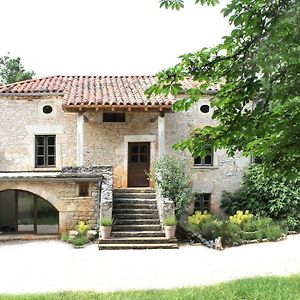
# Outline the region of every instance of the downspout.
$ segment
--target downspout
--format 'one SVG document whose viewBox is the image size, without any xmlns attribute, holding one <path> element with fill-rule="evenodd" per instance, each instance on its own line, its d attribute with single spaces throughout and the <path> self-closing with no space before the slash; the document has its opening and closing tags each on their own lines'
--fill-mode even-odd
<svg viewBox="0 0 300 300">
<path fill-rule="evenodd" d="M 96 207 L 96 224 L 97 222 L 96 228 L 99 229 L 100 210 L 101 201 L 102 185 L 103 181 L 103 177 L 101 176 L 98 181 L 98 191 Z"/>
</svg>

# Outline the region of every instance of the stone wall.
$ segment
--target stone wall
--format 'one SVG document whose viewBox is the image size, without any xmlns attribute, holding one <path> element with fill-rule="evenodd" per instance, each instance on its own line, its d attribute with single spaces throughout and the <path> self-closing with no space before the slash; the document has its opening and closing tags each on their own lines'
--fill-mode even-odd
<svg viewBox="0 0 300 300">
<path fill-rule="evenodd" d="M 194 160 L 188 151 L 181 152 L 181 155 L 184 155 L 188 161 L 192 176 L 192 185 L 194 190 L 199 193 L 207 193 L 211 194 L 211 207 L 212 211 L 219 211 L 221 196 L 224 191 L 230 192 L 236 190 L 240 185 L 241 179 L 245 169 L 249 163 L 249 159 L 237 154 L 234 158 L 229 158 L 224 151 L 218 150 L 213 152 L 213 166 L 193 166 L 193 160 Z M 190 111 L 173 114 L 166 114 L 166 152 L 168 153 L 179 154 L 172 149 L 173 144 L 187 137 L 192 130 L 199 127 L 203 127 L 207 125 L 213 126 L 217 124 L 215 120 L 212 119 L 213 110 L 212 109 L 207 113 L 203 113 L 200 111 L 200 107 L 205 104 L 209 105 L 209 97 L 207 96 L 191 107 Z"/>
<path fill-rule="evenodd" d="M 114 187 L 119 188 L 127 186 L 127 144 L 125 140 L 126 136 L 146 136 L 157 135 L 157 113 L 133 112 L 131 113 L 127 112 L 125 118 L 127 122 L 121 123 L 107 123 L 102 121 L 103 119 L 102 112 L 97 113 L 85 113 L 85 119 L 84 130 L 85 134 L 84 161 L 84 165 L 86 166 L 94 164 L 107 165 L 112 165 L 114 169 L 113 175 L 114 177 Z"/>
<path fill-rule="evenodd" d="M 0 106 L 1 110 L 0 119 L 1 128 L 0 133 L 0 171 L 35 171 L 39 169 L 35 167 L 35 135 L 56 135 L 56 168 L 51 168 L 51 170 L 59 170 L 64 166 L 74 166 L 76 163 L 76 114 L 66 113 L 62 111 L 62 99 L 59 97 L 27 98 L 21 97 L 0 98 Z M 43 113 L 42 109 L 44 105 L 51 105 L 54 111 L 50 114 Z"/>
<path fill-rule="evenodd" d="M 35 144 L 34 137 L 39 134 L 55 134 L 57 142 L 56 157 L 57 163 L 56 167 L 49 170 L 61 170 L 63 166 L 72 167 L 77 165 L 76 124 L 77 113 L 67 113 L 62 110 L 62 98 L 58 97 L 29 98 L 15 97 L 6 98 L 2 96 L 0 103 L 2 110 L 0 117 L 1 128 L 0 133 L 0 171 L 40 171 L 45 169 L 35 168 L 34 163 Z M 158 113 L 148 112 L 126 112 L 126 123 L 103 123 L 102 118 L 102 112 L 84 112 L 84 153 L 83 158 L 84 166 L 96 165 L 113 166 L 113 181 L 114 187 L 127 187 L 127 153 L 128 141 L 151 141 L 151 157 L 152 163 L 157 156 Z M 201 193 L 212 193 L 212 210 L 218 210 L 221 195 L 223 191 L 231 191 L 238 188 L 244 170 L 249 160 L 238 156 L 229 159 L 223 151 L 215 151 L 214 156 L 214 165 L 210 167 L 194 167 L 191 155 L 187 151 L 179 154 L 187 157 L 192 174 L 194 189 Z M 187 137 L 194 128 L 217 124 L 212 119 L 212 109 L 207 113 L 201 113 L 200 108 L 202 104 L 209 104 L 209 97 L 204 97 L 187 112 L 165 114 L 165 153 L 175 153 L 171 146 L 182 139 Z M 52 113 L 47 115 L 42 112 L 42 107 L 48 103 L 54 108 Z"/>
<path fill-rule="evenodd" d="M 98 219 L 100 215 L 100 201 L 112 203 L 112 172 L 110 167 L 95 167 L 89 168 L 69 168 L 56 177 L 47 179 L 45 178 L 20 178 L 16 180 L 6 178 L 2 178 L 0 182 L 0 191 L 12 189 L 27 191 L 37 195 L 43 198 L 53 205 L 59 212 L 59 233 L 64 232 L 75 228 L 76 224 L 80 221 L 84 221 L 92 228 L 96 228 Z M 89 189 L 88 196 L 80 197 L 79 190 L 80 178 L 89 184 Z M 88 175 L 96 177 L 86 178 Z M 98 185 L 102 182 L 101 187 Z M 99 190 L 101 194 L 99 198 Z M 90 173 L 86 172 L 88 169 Z"/>
</svg>

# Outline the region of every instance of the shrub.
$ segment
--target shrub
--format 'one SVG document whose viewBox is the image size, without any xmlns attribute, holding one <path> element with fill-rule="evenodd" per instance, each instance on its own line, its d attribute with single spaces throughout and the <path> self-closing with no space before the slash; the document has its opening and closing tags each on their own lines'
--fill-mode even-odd
<svg viewBox="0 0 300 300">
<path fill-rule="evenodd" d="M 203 211 L 203 213 L 200 211 L 196 211 L 194 214 L 194 215 L 188 217 L 188 223 L 190 224 L 199 225 L 201 227 L 202 224 L 207 221 L 213 219 L 213 216 L 206 211 Z"/>
<path fill-rule="evenodd" d="M 278 221 L 284 221 L 290 230 L 300 230 L 300 176 L 288 179 L 280 174 L 265 174 L 265 171 L 261 165 L 253 165 L 249 167 L 244 176 L 242 185 L 240 189 L 233 193 L 224 193 L 222 199 L 222 207 L 226 213 L 232 215 L 238 210 L 249 210 L 254 214 L 260 217 L 270 217 Z"/>
<path fill-rule="evenodd" d="M 240 210 L 238 210 L 235 215 L 229 217 L 229 222 L 240 226 L 242 227 L 243 225 L 254 218 L 254 215 L 252 214 L 247 210 L 244 212 Z"/>
<path fill-rule="evenodd" d="M 192 189 L 190 185 L 191 179 L 190 175 L 187 170 L 188 164 L 186 160 L 180 157 L 175 157 L 168 155 L 166 155 L 155 162 L 150 174 L 151 179 L 155 181 L 158 187 L 160 188 L 162 196 L 171 200 L 174 201 L 176 210 L 176 216 L 178 220 L 185 212 L 189 203 L 193 200 L 194 195 Z"/>
<path fill-rule="evenodd" d="M 246 223 L 244 226 L 243 238 L 246 240 L 252 240 L 256 239 L 260 240 L 265 239 L 272 240 L 276 240 L 283 235 L 284 231 L 283 227 L 278 224 L 277 225 L 275 221 L 270 218 L 259 218 L 261 219 L 250 220 L 252 221 Z"/>
<path fill-rule="evenodd" d="M 81 235 L 85 235 L 89 229 L 89 227 L 90 226 L 86 225 L 84 221 L 81 221 L 76 225 L 76 229 L 80 236 Z"/>
<path fill-rule="evenodd" d="M 112 218 L 108 217 L 102 217 L 99 221 L 100 225 L 103 226 L 112 226 L 113 222 Z"/>
<path fill-rule="evenodd" d="M 88 241 L 87 237 L 84 235 L 80 235 L 76 236 L 73 240 L 72 238 L 71 242 L 73 245 L 73 246 L 77 247 L 84 246 Z"/>
<path fill-rule="evenodd" d="M 268 227 L 265 233 L 266 233 L 266 238 L 271 241 L 277 240 L 279 238 L 283 236 L 283 232 L 282 228 L 278 225 L 275 225 Z"/>
<path fill-rule="evenodd" d="M 63 241 L 68 241 L 69 237 L 68 233 L 64 232 L 66 233 L 62 233 L 60 237 L 60 240 Z"/>
<path fill-rule="evenodd" d="M 222 231 L 221 226 L 222 228 L 222 222 L 218 220 L 212 219 L 210 219 L 208 220 L 202 224 L 200 231 L 201 235 L 206 239 L 209 240 L 213 240 L 218 237 L 221 236 Z"/>
<path fill-rule="evenodd" d="M 222 244 L 225 245 L 231 246 L 235 244 L 241 244 L 242 240 L 242 230 L 240 226 L 240 225 L 237 224 L 229 221 L 222 223 L 221 229 L 221 233 L 220 235 L 222 239 Z"/>
</svg>

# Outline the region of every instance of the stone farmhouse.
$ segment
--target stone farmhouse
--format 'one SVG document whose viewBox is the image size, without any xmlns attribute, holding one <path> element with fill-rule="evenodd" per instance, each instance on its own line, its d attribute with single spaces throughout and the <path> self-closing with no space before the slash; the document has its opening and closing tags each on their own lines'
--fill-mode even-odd
<svg viewBox="0 0 300 300">
<path fill-rule="evenodd" d="M 173 144 L 188 136 L 193 128 L 215 123 L 211 118 L 210 97 L 211 91 L 187 112 L 173 113 L 171 107 L 175 100 L 172 96 L 154 96 L 149 99 L 144 95 L 145 89 L 156 82 L 154 76 L 52 76 L 39 79 L 33 79 L 0 87 L 0 232 L 7 233 L 57 234 L 73 228 L 79 220 L 85 220 L 92 226 L 96 226 L 99 216 L 114 214 L 114 208 L 121 218 L 127 208 L 114 206 L 115 198 L 130 198 L 128 192 L 133 192 L 133 199 L 139 191 L 144 199 L 155 199 L 151 192 L 155 185 L 149 181 L 145 172 L 149 171 L 154 160 L 166 154 L 176 153 L 172 149 Z M 198 196 L 194 208 L 218 211 L 222 192 L 235 190 L 239 186 L 242 174 L 248 163 L 248 159 L 241 157 L 230 158 L 222 151 L 213 151 L 206 158 L 193 158 L 187 151 L 175 154 L 187 156 L 192 174 L 192 185 Z M 114 227 L 127 227 L 137 231 L 134 227 L 138 220 L 130 224 L 125 221 Z M 161 217 L 164 209 L 159 206 Z M 143 223 L 148 232 L 152 231 Z M 128 211 L 132 216 L 135 211 Z"/>
</svg>

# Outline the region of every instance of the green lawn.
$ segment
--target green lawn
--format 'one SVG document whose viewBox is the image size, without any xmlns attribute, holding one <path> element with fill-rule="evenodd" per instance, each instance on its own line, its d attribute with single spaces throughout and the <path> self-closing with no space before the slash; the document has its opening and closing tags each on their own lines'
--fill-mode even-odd
<svg viewBox="0 0 300 300">
<path fill-rule="evenodd" d="M 74 300 L 78 299 L 82 300 L 91 299 L 95 300 L 99 299 L 103 300 L 116 299 L 124 300 L 129 299 L 146 299 L 150 300 L 165 299 L 176 299 L 180 300 L 184 299 L 193 300 L 191 299 L 199 300 L 203 299 L 214 300 L 218 299 L 227 300 L 235 299 L 238 300 L 254 300 L 258 299 L 269 300 L 286 300 L 291 299 L 295 300 L 300 299 L 300 274 L 287 277 L 263 277 L 251 279 L 246 279 L 234 281 L 227 283 L 212 286 L 189 288 L 185 288 L 169 290 L 157 290 L 137 291 L 106 293 L 80 292 L 76 293 L 72 292 L 67 292 L 52 294 L 46 294 L 26 295 L 14 296 L 0 295 L 1 300 L 7 299 L 30 300 L 37 299 L 50 300 L 67 299 Z"/>
</svg>

